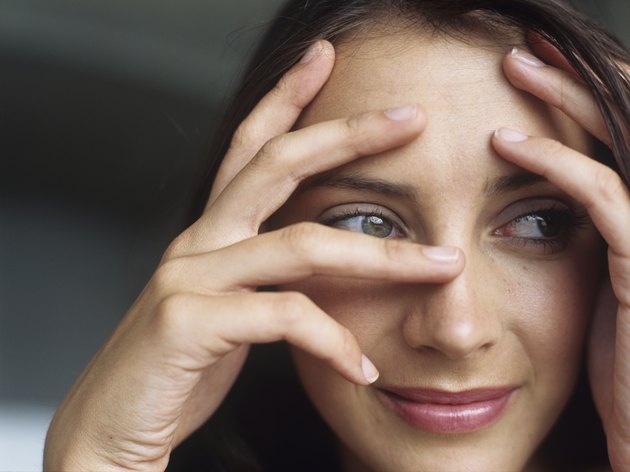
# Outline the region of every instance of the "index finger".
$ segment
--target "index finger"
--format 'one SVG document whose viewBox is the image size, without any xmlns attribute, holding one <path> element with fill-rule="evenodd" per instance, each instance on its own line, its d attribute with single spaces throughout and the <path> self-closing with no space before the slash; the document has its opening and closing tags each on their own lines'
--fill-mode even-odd
<svg viewBox="0 0 630 472">
<path fill-rule="evenodd" d="M 264 144 L 272 138 L 290 131 L 303 110 L 313 99 L 327 80 L 333 68 L 335 56 L 334 47 L 328 41 L 319 40 L 308 49 L 298 64 L 292 67 L 279 81 L 270 92 L 266 94 L 237 129 L 215 179 L 206 208 L 211 205 L 236 174 L 245 166 Z"/>
</svg>

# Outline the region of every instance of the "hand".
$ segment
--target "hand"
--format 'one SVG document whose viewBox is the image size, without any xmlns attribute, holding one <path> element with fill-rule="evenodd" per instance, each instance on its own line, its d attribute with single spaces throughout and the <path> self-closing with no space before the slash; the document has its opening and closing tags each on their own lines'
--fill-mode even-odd
<svg viewBox="0 0 630 472">
<path fill-rule="evenodd" d="M 530 137 L 504 129 L 497 132 L 493 138 L 493 144 L 498 153 L 508 160 L 526 169 L 544 176 L 552 183 L 585 206 L 593 222 L 608 245 L 608 266 L 610 279 L 603 284 L 590 334 L 588 360 L 590 381 L 596 406 L 606 433 L 610 462 L 615 471 L 630 471 L 630 193 L 617 173 L 592 159 L 550 139 Z M 596 138 L 609 145 L 611 140 L 600 112 L 587 86 L 578 79 L 573 71 L 542 64 L 533 55 L 520 51 L 507 56 L 504 62 L 504 71 L 513 85 L 560 109 Z M 547 49 L 546 59 L 564 68 L 562 61 L 554 61 L 553 52 Z"/>
<path fill-rule="evenodd" d="M 416 106 L 391 111 L 377 111 L 327 122 L 289 133 L 300 113 L 326 82 L 334 64 L 334 49 L 323 40 L 315 45 L 309 62 L 298 63 L 256 107 L 235 134 L 202 217 L 171 244 L 151 280 L 113 334 L 78 379 L 60 407 L 50 427 L 45 450 L 45 469 L 58 470 L 164 470 L 171 450 L 212 415 L 229 390 L 244 361 L 248 344 L 285 340 L 323 360 L 351 382 L 367 386 L 379 373 L 363 355 L 355 337 L 302 294 L 287 292 L 256 292 L 256 286 L 288 283 L 316 274 L 344 277 L 357 277 L 416 283 L 449 281 L 463 270 L 463 259 L 450 263 L 431 260 L 421 246 L 403 241 L 385 240 L 334 229 L 312 223 L 303 223 L 259 235 L 259 226 L 283 204 L 303 179 L 362 157 L 406 144 L 422 131 L 425 121 Z"/>
</svg>

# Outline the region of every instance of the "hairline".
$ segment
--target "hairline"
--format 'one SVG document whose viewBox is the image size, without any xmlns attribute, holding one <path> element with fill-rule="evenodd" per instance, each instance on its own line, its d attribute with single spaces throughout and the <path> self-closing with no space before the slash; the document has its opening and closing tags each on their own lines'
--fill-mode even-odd
<svg viewBox="0 0 630 472">
<path fill-rule="evenodd" d="M 366 40 L 375 39 L 412 32 L 433 39 L 450 39 L 474 46 L 507 48 L 515 46 L 526 47 L 526 32 L 521 25 L 516 24 L 501 13 L 477 10 L 444 19 L 431 19 L 420 7 L 414 8 L 408 4 L 392 7 L 391 3 L 387 3 L 373 7 L 362 17 L 358 18 L 354 26 L 350 26 L 334 38 L 324 38 L 332 42 L 336 47 Z"/>
</svg>

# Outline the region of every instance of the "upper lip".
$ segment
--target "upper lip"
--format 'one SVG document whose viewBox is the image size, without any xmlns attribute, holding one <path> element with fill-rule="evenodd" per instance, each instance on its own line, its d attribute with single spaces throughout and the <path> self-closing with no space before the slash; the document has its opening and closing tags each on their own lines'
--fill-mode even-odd
<svg viewBox="0 0 630 472">
<path fill-rule="evenodd" d="M 456 405 L 463 405 L 472 403 L 488 401 L 503 397 L 516 388 L 512 386 L 502 387 L 478 388 L 457 392 L 441 390 L 388 386 L 380 388 L 386 393 L 392 394 L 406 400 L 418 403 L 431 404 Z"/>
</svg>

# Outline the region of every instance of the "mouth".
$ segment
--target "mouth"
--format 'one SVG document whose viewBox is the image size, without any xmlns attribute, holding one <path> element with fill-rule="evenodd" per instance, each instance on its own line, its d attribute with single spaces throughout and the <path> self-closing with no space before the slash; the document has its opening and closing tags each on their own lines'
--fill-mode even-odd
<svg viewBox="0 0 630 472">
<path fill-rule="evenodd" d="M 451 434 L 473 432 L 486 427 L 497 421 L 504 411 L 510 399 L 516 391 L 516 387 L 486 388 L 455 392 L 437 390 L 391 387 L 377 389 L 379 399 L 402 419 L 411 425 L 424 431 L 440 434 Z"/>
</svg>

